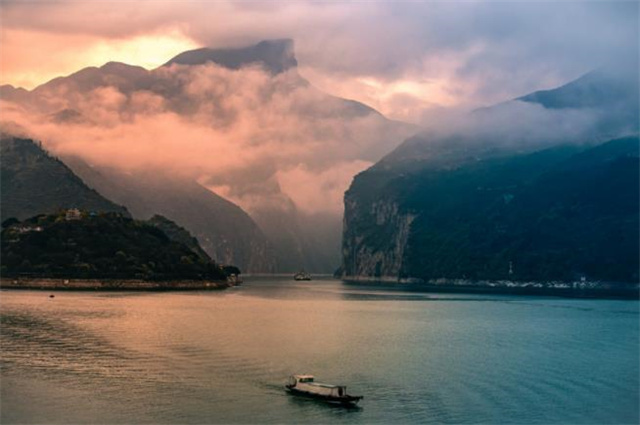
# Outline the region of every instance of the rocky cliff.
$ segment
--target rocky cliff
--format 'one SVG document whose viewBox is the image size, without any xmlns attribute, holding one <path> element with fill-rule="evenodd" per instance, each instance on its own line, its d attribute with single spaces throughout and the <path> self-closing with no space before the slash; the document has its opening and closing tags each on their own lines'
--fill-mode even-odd
<svg viewBox="0 0 640 425">
<path fill-rule="evenodd" d="M 342 273 L 346 276 L 383 280 L 388 279 L 396 280 L 407 276 L 405 260 L 405 252 L 412 224 L 415 219 L 416 215 L 406 211 L 402 211 L 396 202 L 381 200 L 373 202 L 364 208 L 360 208 L 357 199 L 353 192 L 348 192 L 345 196 L 345 209 L 344 238 L 342 252 L 344 260 Z M 367 230 L 369 225 L 373 226 L 373 232 Z M 378 238 L 382 239 L 376 242 Z"/>
</svg>

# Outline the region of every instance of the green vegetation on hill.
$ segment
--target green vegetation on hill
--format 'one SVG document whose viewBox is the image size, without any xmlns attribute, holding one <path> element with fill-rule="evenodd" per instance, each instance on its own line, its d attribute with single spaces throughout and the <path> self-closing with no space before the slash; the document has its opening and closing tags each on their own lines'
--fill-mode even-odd
<svg viewBox="0 0 640 425">
<path fill-rule="evenodd" d="M 154 225 L 128 218 L 116 213 L 92 213 L 82 212 L 79 217 L 69 217 L 66 211 L 50 215 L 41 215 L 19 222 L 8 220 L 4 221 L 1 237 L 1 271 L 3 276 L 29 274 L 54 277 L 79 278 L 104 278 L 162 280 L 224 280 L 234 268 L 222 267 L 203 257 L 185 244 L 171 240 L 164 232 Z"/>
<path fill-rule="evenodd" d="M 60 209 L 77 208 L 98 212 L 111 211 L 129 215 L 125 208 L 110 201 L 89 187 L 64 164 L 58 159 L 50 155 L 37 143 L 32 140 L 0 135 L 1 174 L 0 183 L 0 208 L 2 219 L 14 218 L 25 219 L 41 213 L 54 213 Z"/>
<path fill-rule="evenodd" d="M 425 172 L 415 177 L 417 186 L 409 193 L 405 192 L 403 203 L 410 209 L 423 211 L 413 224 L 414 231 L 409 240 L 409 260 L 413 273 L 423 276 L 514 279 L 521 280 L 577 280 L 584 276 L 591 280 L 638 282 L 638 205 L 638 179 L 639 167 L 637 138 L 625 138 L 567 157 L 570 148 L 558 148 L 534 154 L 471 165 L 449 173 Z"/>
<path fill-rule="evenodd" d="M 168 236 L 171 240 L 182 244 L 188 247 L 200 257 L 204 261 L 212 261 L 211 257 L 203 250 L 196 238 L 191 235 L 188 231 L 174 222 L 161 215 L 156 214 L 145 222 L 156 227 Z"/>
</svg>

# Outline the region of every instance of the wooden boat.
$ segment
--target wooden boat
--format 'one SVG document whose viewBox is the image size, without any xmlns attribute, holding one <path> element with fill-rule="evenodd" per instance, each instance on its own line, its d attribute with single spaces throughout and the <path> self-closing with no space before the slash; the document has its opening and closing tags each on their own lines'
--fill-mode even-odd
<svg viewBox="0 0 640 425">
<path fill-rule="evenodd" d="M 316 399 L 335 404 L 339 404 L 347 406 L 356 404 L 364 397 L 360 396 L 354 396 L 346 394 L 346 386 L 319 383 L 314 381 L 314 376 L 310 375 L 291 375 L 288 384 L 284 387 L 292 394 Z"/>
</svg>

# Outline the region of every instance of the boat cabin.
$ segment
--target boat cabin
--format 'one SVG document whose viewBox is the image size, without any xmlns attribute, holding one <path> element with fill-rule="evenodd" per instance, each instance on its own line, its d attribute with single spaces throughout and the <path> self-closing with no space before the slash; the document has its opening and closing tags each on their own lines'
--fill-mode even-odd
<svg viewBox="0 0 640 425">
<path fill-rule="evenodd" d="M 299 391 L 317 395 L 333 397 L 343 397 L 347 395 L 346 386 L 334 385 L 320 383 L 314 382 L 314 375 L 292 375 L 289 379 L 289 388 Z"/>
</svg>

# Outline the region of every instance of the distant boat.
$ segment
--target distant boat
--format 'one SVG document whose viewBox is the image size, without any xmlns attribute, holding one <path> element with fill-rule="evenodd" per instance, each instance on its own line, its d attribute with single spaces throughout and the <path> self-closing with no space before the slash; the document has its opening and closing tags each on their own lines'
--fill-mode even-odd
<svg viewBox="0 0 640 425">
<path fill-rule="evenodd" d="M 311 280 L 311 276 L 310 274 L 303 271 L 300 271 L 294 275 L 294 280 L 299 281 L 309 281 Z"/>
<path fill-rule="evenodd" d="M 346 393 L 346 386 L 335 385 L 320 383 L 314 381 L 314 376 L 310 375 L 291 375 L 288 384 L 284 387 L 292 394 L 322 400 L 334 404 L 339 404 L 347 406 L 357 404 L 364 396 L 351 396 Z"/>
</svg>

